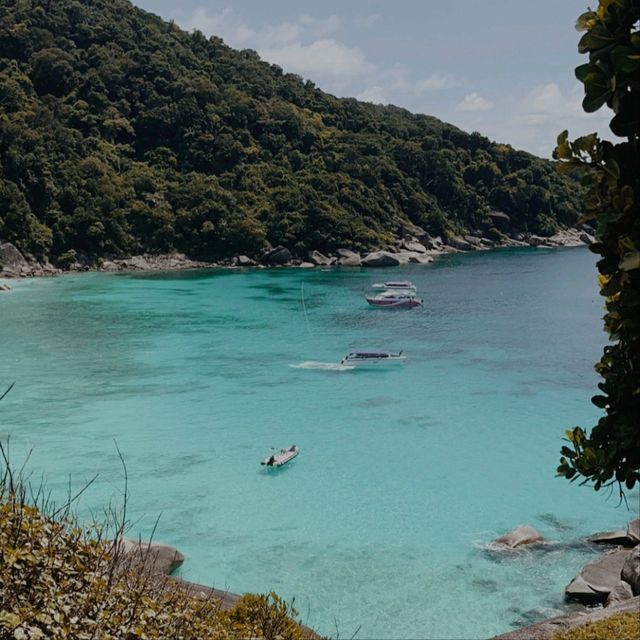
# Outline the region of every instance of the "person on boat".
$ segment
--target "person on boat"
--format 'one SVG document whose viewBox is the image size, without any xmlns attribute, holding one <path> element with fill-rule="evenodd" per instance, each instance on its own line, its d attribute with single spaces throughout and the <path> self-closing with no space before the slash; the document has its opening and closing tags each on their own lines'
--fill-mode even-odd
<svg viewBox="0 0 640 640">
<path fill-rule="evenodd" d="M 272 454 L 267 463 L 267 465 L 272 466 L 275 462 L 275 456 L 273 455 Z"/>
</svg>

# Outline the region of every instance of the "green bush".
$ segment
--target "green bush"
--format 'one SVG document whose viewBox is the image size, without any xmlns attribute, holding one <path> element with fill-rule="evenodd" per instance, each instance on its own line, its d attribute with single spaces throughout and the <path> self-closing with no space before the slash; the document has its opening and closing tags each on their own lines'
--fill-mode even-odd
<svg viewBox="0 0 640 640">
<path fill-rule="evenodd" d="M 57 263 L 60 268 L 67 268 L 77 261 L 77 253 L 74 249 L 70 249 L 58 257 Z"/>
</svg>

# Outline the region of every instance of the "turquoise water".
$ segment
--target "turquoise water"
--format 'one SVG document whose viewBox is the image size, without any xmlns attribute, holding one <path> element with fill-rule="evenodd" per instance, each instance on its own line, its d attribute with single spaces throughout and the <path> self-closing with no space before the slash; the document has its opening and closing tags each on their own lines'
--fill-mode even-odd
<svg viewBox="0 0 640 640">
<path fill-rule="evenodd" d="M 115 442 L 128 465 L 130 535 L 149 536 L 159 516 L 155 538 L 178 547 L 186 556 L 182 576 L 234 592 L 273 590 L 294 601 L 304 621 L 326 635 L 364 638 L 481 638 L 563 611 L 563 587 L 594 552 L 579 542 L 587 533 L 624 525 L 632 516 L 616 500 L 554 478 L 564 428 L 593 425 L 599 414 L 589 401 L 598 380 L 592 368 L 605 344 L 593 257 L 586 249 L 505 251 L 446 257 L 429 266 L 412 266 L 381 271 L 333 270 L 204 271 L 161 274 L 83 274 L 13 282 L 14 291 L 0 294 L 1 343 L 0 386 L 16 380 L 15 388 L 0 405 L 0 438 L 10 434 L 14 460 L 33 448 L 29 469 L 59 496 L 99 474 L 80 502 L 82 514 L 122 499 L 123 475 Z M 368 308 L 362 296 L 373 281 L 401 278 L 413 279 L 425 299 L 425 309 L 382 311 Z M 493 559 L 481 546 L 519 523 L 529 523 L 557 544 L 547 551 Z M 338 371 L 301 363 L 335 363 L 351 349 L 403 349 L 409 358 L 403 366 L 371 371 Z M 299 444 L 300 457 L 277 472 L 258 465 L 273 447 Z"/>
</svg>

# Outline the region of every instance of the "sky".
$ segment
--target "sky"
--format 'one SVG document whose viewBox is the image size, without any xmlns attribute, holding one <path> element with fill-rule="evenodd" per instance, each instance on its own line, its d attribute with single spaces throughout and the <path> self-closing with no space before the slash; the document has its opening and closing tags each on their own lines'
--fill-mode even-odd
<svg viewBox="0 0 640 640">
<path fill-rule="evenodd" d="M 413 112 L 431 115 L 469 132 L 477 131 L 489 138 L 549 158 L 559 132 L 568 128 L 571 138 L 595 131 L 611 139 L 607 124 L 613 115 L 605 108 L 588 116 L 581 109 L 582 85 L 575 79 L 574 68 L 588 59 L 576 52 L 580 33 L 574 29 L 576 18 L 589 8 L 586 0 L 397 0 L 182 0 L 134 0 L 134 4 L 168 20 L 173 19 L 180 27 L 222 37 L 231 48 L 256 50 L 261 58 L 314 82 L 319 88 L 340 97 L 348 96 L 379 104 L 395 104 Z"/>
</svg>

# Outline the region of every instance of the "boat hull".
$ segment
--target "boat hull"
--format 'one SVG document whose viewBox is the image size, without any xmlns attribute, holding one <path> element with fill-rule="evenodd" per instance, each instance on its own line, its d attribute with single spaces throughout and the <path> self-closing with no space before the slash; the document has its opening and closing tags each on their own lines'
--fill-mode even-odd
<svg viewBox="0 0 640 640">
<path fill-rule="evenodd" d="M 379 299 L 367 297 L 367 301 L 369 305 L 378 308 L 412 308 L 422 306 L 422 301 L 415 299 L 398 300 L 388 299 Z"/>
<path fill-rule="evenodd" d="M 402 355 L 400 356 L 395 356 L 384 358 L 350 359 L 346 358 L 341 361 L 341 364 L 348 366 L 353 366 L 359 368 L 371 368 L 382 367 L 401 364 L 406 360 L 406 356 Z"/>
<path fill-rule="evenodd" d="M 296 447 L 291 449 L 281 450 L 279 452 L 262 461 L 261 464 L 268 467 L 280 467 L 284 465 L 292 460 L 299 455 L 299 449 Z"/>
</svg>

